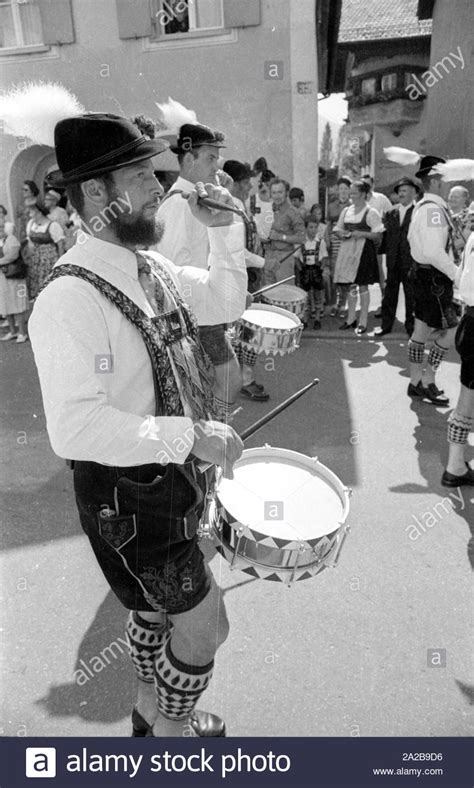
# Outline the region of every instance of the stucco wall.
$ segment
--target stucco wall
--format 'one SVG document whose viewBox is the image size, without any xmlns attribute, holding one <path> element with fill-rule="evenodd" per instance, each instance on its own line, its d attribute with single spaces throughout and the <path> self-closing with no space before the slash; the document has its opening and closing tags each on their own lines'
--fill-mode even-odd
<svg viewBox="0 0 474 788">
<path fill-rule="evenodd" d="M 141 113 L 157 116 L 154 101 L 165 101 L 169 95 L 196 110 L 199 120 L 225 132 L 227 137 L 226 157 L 254 161 L 258 156 L 265 155 L 271 168 L 292 181 L 292 161 L 287 149 L 292 132 L 289 20 L 289 7 L 286 0 L 262 0 L 262 22 L 260 26 L 240 28 L 235 32 L 235 42 L 220 43 L 216 37 L 207 45 L 173 48 L 146 50 L 146 39 L 120 40 L 114 0 L 73 0 L 73 9 L 76 43 L 60 46 L 50 54 L 0 58 L 0 89 L 6 89 L 13 83 L 37 79 L 60 81 L 75 92 L 87 109 L 108 111 L 126 115 Z M 2 137 L 0 203 L 8 199 L 8 186 L 4 179 L 12 158 L 17 152 L 18 140 Z M 285 66 L 282 80 L 264 79 L 264 63 L 273 60 L 283 61 Z M 164 159 L 158 166 L 163 169 L 167 163 Z"/>
<path fill-rule="evenodd" d="M 427 152 L 435 155 L 474 158 L 474 51 L 473 46 L 474 24 L 474 0 L 437 0 L 434 10 L 430 68 L 437 80 L 428 89 L 428 117 Z M 445 60 L 445 66 L 437 66 L 445 57 L 453 54 L 457 56 L 451 59 L 455 67 Z M 464 60 L 464 68 L 460 61 Z"/>
</svg>

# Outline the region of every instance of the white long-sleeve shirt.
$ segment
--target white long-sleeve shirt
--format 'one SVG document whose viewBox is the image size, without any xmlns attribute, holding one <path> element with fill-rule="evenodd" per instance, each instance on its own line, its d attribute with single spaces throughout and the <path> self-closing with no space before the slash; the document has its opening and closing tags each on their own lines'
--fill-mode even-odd
<svg viewBox="0 0 474 788">
<path fill-rule="evenodd" d="M 457 271 L 452 252 L 446 252 L 448 237 L 449 217 L 447 211 L 447 205 L 443 198 L 436 194 L 426 193 L 423 198 L 414 208 L 408 233 L 408 239 L 412 256 L 419 264 L 431 265 L 453 280 Z"/>
<path fill-rule="evenodd" d="M 192 448 L 192 420 L 188 417 L 155 417 L 155 398 L 151 363 L 143 339 L 138 331 L 115 306 L 90 284 L 77 278 L 61 277 L 51 283 L 37 298 L 29 324 L 29 332 L 40 380 L 50 442 L 55 453 L 64 458 L 92 461 L 108 465 L 129 466 L 163 461 L 163 457 L 170 455 L 172 462 L 183 463 Z M 240 227 L 231 225 L 209 230 L 211 250 L 209 271 L 188 267 L 179 267 L 159 256 L 190 306 L 206 307 L 208 301 L 221 304 L 223 320 L 227 322 L 226 307 L 247 278 Z M 76 264 L 94 272 L 116 286 L 151 317 L 154 313 L 139 282 L 136 257 L 129 249 L 85 235 L 85 241 L 72 247 L 56 264 Z"/>
<path fill-rule="evenodd" d="M 208 228 L 195 218 L 191 211 L 187 202 L 181 195 L 177 194 L 168 198 L 158 207 L 157 217 L 164 222 L 164 233 L 161 241 L 153 248 L 177 266 L 191 266 L 206 272 L 209 266 L 210 242 Z M 200 326 L 216 325 L 237 320 L 245 309 L 245 298 L 247 287 L 247 280 L 242 281 L 242 288 L 240 292 L 234 291 L 235 300 L 232 304 L 228 299 L 227 305 L 230 310 L 229 319 L 222 319 L 222 308 L 218 301 L 209 300 L 193 303 L 193 308 L 197 321 Z M 195 188 L 194 184 L 180 176 L 170 191 L 179 190 L 186 194 L 191 193 Z"/>
<path fill-rule="evenodd" d="M 474 306 L 474 232 L 471 232 L 466 244 L 463 254 L 462 262 L 456 274 L 455 283 L 458 289 L 460 296 L 465 304 L 469 306 Z"/>
<path fill-rule="evenodd" d="M 154 248 L 177 266 L 189 265 L 207 270 L 210 246 L 207 228 L 192 213 L 187 202 L 179 193 L 166 198 L 159 206 L 157 214 L 159 219 L 164 222 L 164 233 L 160 242 Z M 189 195 L 195 188 L 193 183 L 180 176 L 171 188 L 170 193 L 178 190 Z"/>
</svg>

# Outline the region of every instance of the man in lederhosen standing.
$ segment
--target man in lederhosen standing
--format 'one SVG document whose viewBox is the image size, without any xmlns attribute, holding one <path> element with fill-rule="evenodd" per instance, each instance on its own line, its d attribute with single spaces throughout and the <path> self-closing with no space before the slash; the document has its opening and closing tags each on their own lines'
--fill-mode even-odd
<svg viewBox="0 0 474 788">
<path fill-rule="evenodd" d="M 435 375 L 445 355 L 453 343 L 458 320 L 453 302 L 453 281 L 457 271 L 452 250 L 452 224 L 446 203 L 442 195 L 445 188 L 440 175 L 433 169 L 437 163 L 445 163 L 444 159 L 434 156 L 424 156 L 420 162 L 420 168 L 416 175 L 421 181 L 425 193 L 421 201 L 414 208 L 408 235 L 411 253 L 415 262 L 412 276 L 415 320 L 413 333 L 408 343 L 408 351 L 410 366 L 410 382 L 407 393 L 412 399 L 426 399 L 436 405 L 447 407 L 450 399 L 436 386 Z M 435 338 L 428 356 L 428 364 L 424 370 L 425 343 L 433 330 Z"/>
<path fill-rule="evenodd" d="M 129 613 L 127 636 L 138 681 L 138 700 L 132 715 L 134 735 L 179 736 L 187 725 L 188 736 L 225 736 L 224 722 L 215 715 L 194 709 L 211 678 L 216 650 L 227 637 L 228 623 L 221 595 L 198 546 L 197 526 L 203 511 L 208 485 L 194 458 L 222 466 L 224 474 L 231 477 L 232 465 L 242 452 L 242 442 L 230 426 L 214 420 L 209 362 L 199 341 L 196 321 L 188 305 L 204 310 L 209 303 L 221 305 L 220 322 L 228 321 L 227 305 L 245 291 L 247 277 L 240 228 L 232 224 L 233 214 L 223 211 L 211 212 L 197 202 L 200 195 L 233 205 L 231 195 L 219 186 L 198 184 L 190 193 L 186 208 L 209 229 L 209 271 L 177 266 L 156 253 L 136 251 L 159 241 L 155 214 L 161 189 L 153 173 L 151 158 L 168 147 L 163 141 L 146 139 L 130 121 L 111 114 L 91 113 L 65 118 L 55 126 L 55 146 L 59 170 L 50 176 L 52 186 L 67 187 L 69 199 L 89 230 L 56 264 L 49 282 L 37 299 L 29 327 L 40 380 L 49 436 L 55 453 L 74 462 L 74 486 L 81 523 L 109 585 Z"/>
</svg>

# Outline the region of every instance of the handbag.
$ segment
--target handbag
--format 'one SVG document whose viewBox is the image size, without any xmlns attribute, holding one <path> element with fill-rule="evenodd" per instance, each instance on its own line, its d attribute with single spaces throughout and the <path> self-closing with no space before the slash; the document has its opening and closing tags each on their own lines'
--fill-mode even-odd
<svg viewBox="0 0 474 788">
<path fill-rule="evenodd" d="M 20 253 L 17 259 L 7 264 L 2 265 L 0 261 L 0 266 L 2 271 L 7 279 L 25 279 L 27 275 L 27 266 L 22 258 Z M 0 247 L 0 258 L 4 257 L 3 251 Z"/>
</svg>

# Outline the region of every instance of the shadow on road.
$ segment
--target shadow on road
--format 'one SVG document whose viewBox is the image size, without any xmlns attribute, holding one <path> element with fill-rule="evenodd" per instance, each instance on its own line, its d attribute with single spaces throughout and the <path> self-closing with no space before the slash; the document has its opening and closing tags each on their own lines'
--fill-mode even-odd
<svg viewBox="0 0 474 788">
<path fill-rule="evenodd" d="M 443 498 L 447 496 L 449 491 L 441 485 L 441 475 L 446 464 L 448 447 L 446 438 L 448 409 L 441 409 L 422 401 L 412 401 L 411 410 L 416 414 L 419 423 L 414 430 L 420 473 L 426 480 L 426 486 L 410 483 L 399 485 L 390 489 L 395 492 L 408 493 L 424 493 L 431 491 L 439 494 Z M 474 506 L 470 501 L 472 487 L 461 488 L 464 506 L 456 507 L 456 514 L 465 520 L 471 535 L 467 545 L 467 555 L 471 568 L 474 569 Z M 438 459 L 433 462 L 433 455 Z"/>
<path fill-rule="evenodd" d="M 126 642 L 125 625 L 127 614 L 112 592 L 109 592 L 98 609 L 94 618 L 81 641 L 70 682 L 51 686 L 47 695 L 36 703 L 52 717 L 78 717 L 86 721 L 100 723 L 116 723 L 129 715 L 136 698 L 135 688 L 136 684 L 134 668 L 128 654 Z M 249 580 L 242 580 L 223 590 L 224 595 L 234 589 L 251 582 L 255 582 L 256 578 Z M 215 556 L 210 542 L 207 551 L 210 557 Z"/>
<path fill-rule="evenodd" d="M 127 651 L 125 637 L 126 612 L 112 592 L 109 592 L 98 609 L 95 617 L 84 635 L 80 644 L 73 674 L 69 683 L 51 686 L 48 695 L 36 702 L 52 717 L 79 717 L 87 721 L 102 722 L 116 722 L 126 717 L 130 712 L 135 699 L 135 679 L 134 670 Z"/>
</svg>

